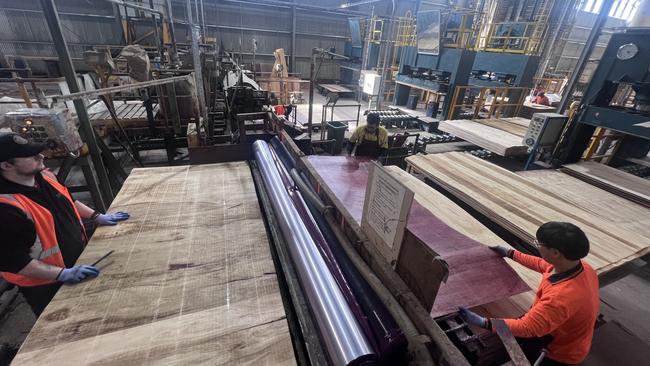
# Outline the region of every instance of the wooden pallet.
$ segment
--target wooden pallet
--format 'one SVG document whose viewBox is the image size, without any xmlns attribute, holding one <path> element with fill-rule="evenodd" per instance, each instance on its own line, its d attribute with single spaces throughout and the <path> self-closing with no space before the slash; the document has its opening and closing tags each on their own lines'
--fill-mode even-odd
<svg viewBox="0 0 650 366">
<path fill-rule="evenodd" d="M 100 265 L 102 273 L 98 278 L 71 286 L 63 286 L 38 320 L 13 362 L 14 365 L 86 365 L 90 364 L 121 365 L 163 364 L 168 365 L 263 364 L 294 365 L 295 360 L 281 296 L 251 173 L 245 162 L 208 165 L 134 169 L 111 206 L 111 211 L 122 210 L 130 212 L 131 219 L 118 225 L 99 228 L 77 263 L 92 263 L 110 250 L 116 251 Z"/>
</svg>

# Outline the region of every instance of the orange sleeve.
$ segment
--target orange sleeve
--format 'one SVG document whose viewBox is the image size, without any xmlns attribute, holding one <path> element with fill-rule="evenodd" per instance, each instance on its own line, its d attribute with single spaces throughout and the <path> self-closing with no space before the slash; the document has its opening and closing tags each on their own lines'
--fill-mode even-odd
<svg viewBox="0 0 650 366">
<path fill-rule="evenodd" d="M 528 255 L 516 250 L 515 249 L 512 259 L 517 262 L 530 269 L 540 273 L 544 273 L 553 267 L 552 265 L 540 258 L 532 255 Z"/>
<path fill-rule="evenodd" d="M 564 304 L 560 298 L 553 298 L 552 293 L 544 295 L 523 317 L 516 319 L 503 319 L 515 337 L 523 337 L 527 338 L 534 337 L 542 337 L 552 332 L 564 323 L 571 315 L 570 309 Z"/>
</svg>

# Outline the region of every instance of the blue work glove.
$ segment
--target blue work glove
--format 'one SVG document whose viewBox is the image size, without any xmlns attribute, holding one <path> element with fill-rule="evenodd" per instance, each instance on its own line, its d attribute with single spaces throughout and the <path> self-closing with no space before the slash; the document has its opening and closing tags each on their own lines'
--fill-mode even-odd
<svg viewBox="0 0 650 366">
<path fill-rule="evenodd" d="M 66 283 L 77 283 L 85 279 L 89 278 L 93 278 L 98 276 L 100 271 L 96 267 L 87 265 L 78 265 L 71 268 L 63 268 L 55 280 Z"/>
<path fill-rule="evenodd" d="M 501 246 L 490 246 L 489 248 L 502 257 L 507 257 L 512 258 L 512 254 L 511 253 L 512 249 Z"/>
<path fill-rule="evenodd" d="M 98 214 L 94 220 L 97 224 L 101 226 L 106 225 L 116 225 L 120 221 L 124 221 L 129 219 L 130 215 L 126 212 L 119 211 L 115 213 L 109 214 L 110 213 L 104 214 Z"/>
<path fill-rule="evenodd" d="M 483 328 L 488 329 L 488 319 L 477 314 L 464 307 L 459 307 L 459 314 L 468 324 L 477 326 Z"/>
</svg>

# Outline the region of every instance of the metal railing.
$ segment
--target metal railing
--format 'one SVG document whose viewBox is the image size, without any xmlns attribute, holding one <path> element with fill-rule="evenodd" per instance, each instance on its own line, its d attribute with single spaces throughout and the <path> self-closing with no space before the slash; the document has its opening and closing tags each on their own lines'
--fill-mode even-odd
<svg viewBox="0 0 650 366">
<path fill-rule="evenodd" d="M 479 33 L 476 20 L 482 17 L 481 13 L 470 9 L 456 9 L 450 14 L 441 34 L 441 44 L 445 47 L 449 48 L 474 49 L 476 45 L 476 41 Z"/>
<path fill-rule="evenodd" d="M 520 112 L 526 97 L 530 92 L 530 88 L 522 87 L 488 87 L 466 86 L 456 86 L 447 115 L 447 120 L 458 119 L 478 119 L 497 118 L 514 117 L 518 116 Z"/>
<path fill-rule="evenodd" d="M 535 31 L 539 26 L 537 22 L 503 22 L 491 24 L 486 36 L 479 41 L 479 50 L 490 52 L 500 52 L 522 54 L 536 54 L 541 43 L 540 36 L 535 35 Z"/>
</svg>

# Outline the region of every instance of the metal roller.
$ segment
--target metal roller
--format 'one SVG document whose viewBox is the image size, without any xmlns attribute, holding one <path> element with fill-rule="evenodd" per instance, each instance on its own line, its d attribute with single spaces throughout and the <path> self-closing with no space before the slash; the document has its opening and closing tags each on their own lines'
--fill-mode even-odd
<svg viewBox="0 0 650 366">
<path fill-rule="evenodd" d="M 357 365 L 376 362 L 377 358 L 335 281 L 303 221 L 292 202 L 281 178 L 270 149 L 266 142 L 258 140 L 253 145 L 255 159 L 258 165 L 274 211 L 278 219 L 281 232 L 289 244 L 290 255 L 296 267 L 302 286 L 308 297 L 308 301 L 312 310 L 326 349 L 334 365 Z"/>
</svg>

